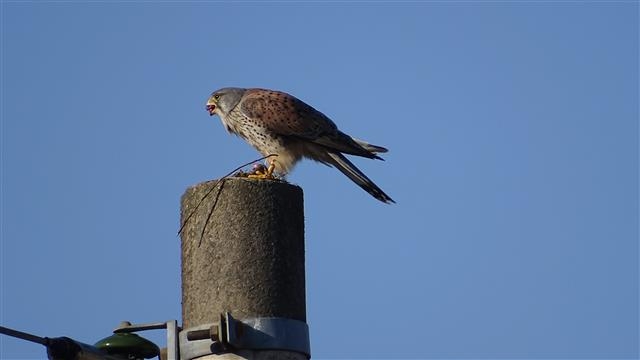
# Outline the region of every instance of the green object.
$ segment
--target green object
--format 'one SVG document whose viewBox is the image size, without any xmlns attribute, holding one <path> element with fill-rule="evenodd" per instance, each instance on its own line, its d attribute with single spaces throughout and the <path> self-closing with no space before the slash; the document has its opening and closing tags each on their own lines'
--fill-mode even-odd
<svg viewBox="0 0 640 360">
<path fill-rule="evenodd" d="M 150 341 L 133 333 L 117 333 L 96 342 L 94 346 L 111 355 L 122 355 L 128 358 L 142 359 L 143 358 L 149 359 L 159 356 L 160 351 L 157 345 Z"/>
</svg>

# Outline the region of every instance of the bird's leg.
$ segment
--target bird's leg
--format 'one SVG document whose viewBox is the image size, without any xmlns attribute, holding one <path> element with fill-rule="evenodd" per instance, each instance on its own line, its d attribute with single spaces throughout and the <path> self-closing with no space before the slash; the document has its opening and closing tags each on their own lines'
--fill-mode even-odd
<svg viewBox="0 0 640 360">
<path fill-rule="evenodd" d="M 270 178 L 274 178 L 273 173 L 274 169 L 275 171 L 275 166 L 276 160 L 274 159 L 270 159 L 270 163 L 268 168 L 267 169 L 266 176 Z"/>
<path fill-rule="evenodd" d="M 254 174 L 248 175 L 249 178 L 264 179 L 274 179 L 273 173 L 275 169 L 275 159 L 271 159 L 267 160 L 269 163 L 269 165 L 265 172 L 261 171 L 256 171 L 256 173 Z"/>
</svg>

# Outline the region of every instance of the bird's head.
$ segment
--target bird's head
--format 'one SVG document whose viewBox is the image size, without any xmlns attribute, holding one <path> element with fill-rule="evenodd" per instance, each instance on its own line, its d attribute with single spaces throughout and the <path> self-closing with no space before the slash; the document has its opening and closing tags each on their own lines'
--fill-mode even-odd
<svg viewBox="0 0 640 360">
<path fill-rule="evenodd" d="M 246 89 L 238 88 L 224 88 L 213 92 L 206 103 L 206 108 L 210 115 L 211 116 L 215 115 L 224 116 L 233 110 L 240 100 Z"/>
</svg>

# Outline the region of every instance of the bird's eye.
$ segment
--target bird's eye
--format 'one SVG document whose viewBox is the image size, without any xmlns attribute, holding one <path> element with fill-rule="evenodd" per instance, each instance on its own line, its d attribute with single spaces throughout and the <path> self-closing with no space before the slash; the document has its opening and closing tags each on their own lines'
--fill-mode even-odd
<svg viewBox="0 0 640 360">
<path fill-rule="evenodd" d="M 219 100 L 220 96 L 219 94 L 216 94 L 212 97 L 216 100 Z"/>
</svg>

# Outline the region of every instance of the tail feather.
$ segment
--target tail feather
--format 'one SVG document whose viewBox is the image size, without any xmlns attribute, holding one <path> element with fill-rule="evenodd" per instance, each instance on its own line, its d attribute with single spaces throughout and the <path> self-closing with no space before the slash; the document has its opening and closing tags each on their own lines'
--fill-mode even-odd
<svg viewBox="0 0 640 360">
<path fill-rule="evenodd" d="M 344 156 L 340 153 L 328 152 L 329 162 L 359 186 L 377 199 L 385 203 L 395 203 L 395 201 L 391 198 Z"/>
</svg>

